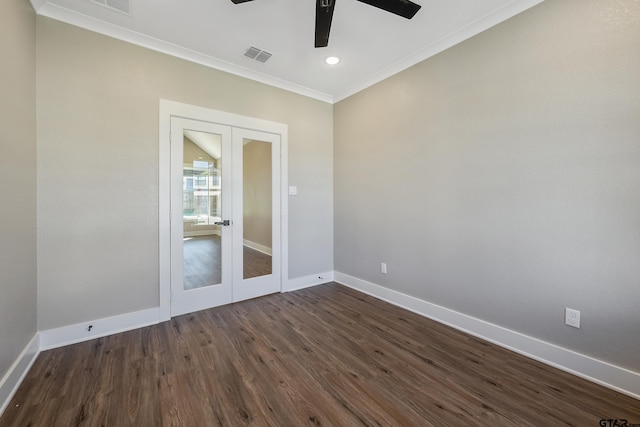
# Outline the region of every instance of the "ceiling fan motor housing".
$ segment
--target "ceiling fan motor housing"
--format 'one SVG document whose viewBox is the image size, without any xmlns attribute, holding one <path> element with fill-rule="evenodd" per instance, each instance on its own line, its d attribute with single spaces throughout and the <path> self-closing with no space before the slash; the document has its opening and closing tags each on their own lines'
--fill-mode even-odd
<svg viewBox="0 0 640 427">
<path fill-rule="evenodd" d="M 335 6 L 335 0 L 316 0 L 315 46 L 316 48 L 328 46 L 329 35 L 331 27 L 333 13 Z M 361 2 L 405 18 L 410 19 L 417 13 L 421 6 L 409 0 L 357 0 Z M 254 0 L 230 0 L 235 4 L 248 2 Z"/>
</svg>

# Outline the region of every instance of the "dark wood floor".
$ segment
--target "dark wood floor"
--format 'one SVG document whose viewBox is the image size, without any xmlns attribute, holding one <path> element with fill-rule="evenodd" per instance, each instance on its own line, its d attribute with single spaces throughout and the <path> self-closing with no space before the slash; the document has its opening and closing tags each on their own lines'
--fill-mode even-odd
<svg viewBox="0 0 640 427">
<path fill-rule="evenodd" d="M 277 294 L 174 318 L 169 322 L 45 352 L 40 355 L 0 421 L 0 426 L 305 426 L 466 426 L 471 425 L 598 426 L 601 418 L 627 419 L 629 423 L 640 423 L 640 402 L 380 301 L 337 284 L 328 284 L 285 294 Z"/>
<path fill-rule="evenodd" d="M 185 238 L 183 244 L 183 251 L 184 289 L 193 289 L 211 285 L 219 284 L 221 281 L 221 265 L 220 236 L 213 235 L 207 236 L 198 236 Z"/>
<path fill-rule="evenodd" d="M 184 289 L 192 289 L 221 283 L 221 265 L 220 236 L 214 235 L 186 237 L 183 246 L 184 266 Z M 247 246 L 243 246 L 243 278 L 246 279 L 271 274 L 272 270 L 272 257 Z"/>
</svg>

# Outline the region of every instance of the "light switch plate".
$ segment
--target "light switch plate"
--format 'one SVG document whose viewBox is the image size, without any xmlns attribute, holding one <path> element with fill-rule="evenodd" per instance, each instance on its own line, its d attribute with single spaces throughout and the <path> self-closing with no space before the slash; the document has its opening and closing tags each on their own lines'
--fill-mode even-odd
<svg viewBox="0 0 640 427">
<path fill-rule="evenodd" d="M 288 194 L 291 196 L 294 196 L 298 194 L 297 186 L 289 186 Z"/>
</svg>

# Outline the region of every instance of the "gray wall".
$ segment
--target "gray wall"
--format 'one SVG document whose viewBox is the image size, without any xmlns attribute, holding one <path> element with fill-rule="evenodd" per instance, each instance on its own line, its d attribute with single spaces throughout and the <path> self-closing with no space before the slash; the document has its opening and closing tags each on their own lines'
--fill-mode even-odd
<svg viewBox="0 0 640 427">
<path fill-rule="evenodd" d="M 2 62 L 0 69 L 0 127 L 2 134 L 0 141 L 0 241 L 0 380 L 4 377 L 10 367 L 36 333 L 36 143 L 35 68 L 35 15 L 28 2 L 23 0 L 3 0 L 0 4 L 0 55 Z"/>
<path fill-rule="evenodd" d="M 42 17 L 37 18 L 38 194 L 38 298 L 39 330 L 47 329 L 158 306 L 158 107 L 161 98 L 289 124 L 289 176 L 291 184 L 299 187 L 299 195 L 290 199 L 289 222 L 289 277 L 295 278 L 333 269 L 332 208 L 333 109 L 332 105 L 188 62 Z"/>
<path fill-rule="evenodd" d="M 640 53 L 640 1 L 593 0 L 547 1 L 483 33 L 337 104 L 334 115 L 335 268 L 339 271 L 639 372 L 640 368 Z M 564 307 L 581 310 L 582 329 L 564 326 Z M 388 275 L 380 274 L 380 262 L 388 263 Z"/>
</svg>

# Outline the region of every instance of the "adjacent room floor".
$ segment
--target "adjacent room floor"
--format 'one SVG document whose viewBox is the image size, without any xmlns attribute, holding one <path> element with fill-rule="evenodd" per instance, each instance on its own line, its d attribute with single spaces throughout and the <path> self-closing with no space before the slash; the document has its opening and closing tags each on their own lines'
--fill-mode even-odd
<svg viewBox="0 0 640 427">
<path fill-rule="evenodd" d="M 332 282 L 290 293 L 273 295 L 181 316 L 160 324 L 41 353 L 1 419 L 0 426 L 214 426 L 322 426 L 447 426 L 556 425 L 599 426 L 601 419 L 626 419 L 630 423 L 640 423 L 640 401 L 571 375 Z"/>
<path fill-rule="evenodd" d="M 184 283 L 185 289 L 192 289 L 221 283 L 221 247 L 220 236 L 214 235 L 206 236 L 188 237 L 184 239 Z M 246 279 L 271 274 L 272 270 L 272 256 L 243 245 L 243 278 Z"/>
</svg>

